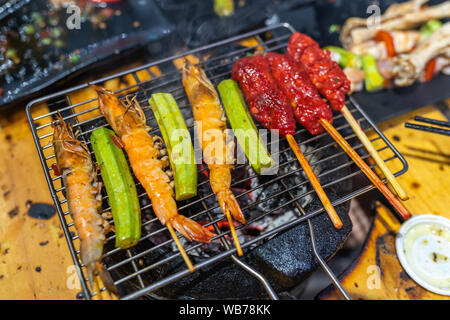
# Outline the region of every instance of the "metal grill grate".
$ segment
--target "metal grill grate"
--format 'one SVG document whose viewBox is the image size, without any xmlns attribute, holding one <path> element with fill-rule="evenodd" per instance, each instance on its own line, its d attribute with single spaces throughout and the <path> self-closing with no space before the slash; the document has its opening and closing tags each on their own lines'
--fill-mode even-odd
<svg viewBox="0 0 450 320">
<path fill-rule="evenodd" d="M 191 54 L 201 58 L 208 57 L 203 68 L 215 86 L 223 79 L 229 78 L 233 62 L 260 47 L 268 51 L 283 51 L 293 30 L 288 24 L 280 24 L 238 36 L 182 54 L 157 61 L 91 82 L 101 84 L 130 74 L 136 82 L 115 92 L 123 98 L 127 95 L 136 96 L 142 106 L 147 106 L 149 97 L 156 92 L 168 92 L 173 94 L 184 116 L 192 136 L 194 136 L 192 113 L 181 82 L 180 73 L 173 65 L 174 59 Z M 107 126 L 106 120 L 99 114 L 96 97 L 72 104 L 71 96 L 88 86 L 84 84 L 30 102 L 27 107 L 27 114 L 45 175 L 60 218 L 76 268 L 80 275 L 82 288 L 87 299 L 95 295 L 88 287 L 79 254 L 79 241 L 68 209 L 61 178 L 52 171 L 52 164 L 56 162 L 53 148 L 51 122 L 58 111 L 79 133 L 79 138 L 90 147 L 90 133 L 98 127 Z M 171 248 L 174 240 L 155 241 L 168 233 L 167 229 L 161 225 L 151 210 L 151 202 L 136 180 L 143 214 L 143 233 L 139 242 L 153 243 L 144 250 L 122 250 L 114 247 L 114 235 L 107 236 L 103 261 L 115 261 L 106 265 L 110 273 L 125 268 L 133 271 L 114 280 L 117 286 L 132 283 L 135 290 L 123 298 L 129 299 L 137 298 L 163 287 L 190 274 L 187 268 L 172 273 L 151 283 L 144 281 L 142 276 L 176 259 L 182 261 L 179 252 L 175 250 L 152 264 L 142 264 L 141 258 L 152 254 L 161 248 Z M 302 211 L 301 200 L 308 196 L 316 196 L 307 179 L 295 184 L 291 178 L 302 172 L 286 141 L 280 138 L 279 147 L 280 168 L 285 168 L 282 172 L 246 189 L 236 197 L 241 198 L 270 186 L 275 186 L 277 191 L 262 199 L 255 199 L 242 208 L 244 213 L 269 202 L 276 204 L 249 219 L 248 224 L 260 221 L 277 210 L 298 208 L 303 215 L 241 243 L 243 249 L 253 247 L 281 232 L 306 221 L 312 226 L 309 219 L 324 212 L 323 208 Z M 263 276 L 241 262 L 234 256 L 235 250 L 227 238 L 230 232 L 219 229 L 217 223 L 226 218 L 215 213 L 218 207 L 213 192 L 209 191 L 201 193 L 196 198 L 178 203 L 180 213 L 198 221 L 207 221 L 206 226 L 213 226 L 217 235 L 214 239 L 222 249 L 202 260 L 195 266 L 197 270 L 231 256 L 235 262 L 261 281 L 271 298 L 277 297 Z M 363 172 L 359 170 L 350 170 L 352 163 L 341 149 L 335 149 L 335 144 L 325 133 L 310 137 L 302 127 L 295 136 L 314 168 L 339 157 L 345 157 L 337 166 L 320 172 L 319 179 L 346 169 L 349 173 L 323 185 L 326 190 L 345 183 Z M 391 149 L 391 156 L 384 161 L 398 159 L 404 167 L 394 175 L 399 176 L 407 171 L 407 162 L 351 98 L 347 105 L 365 131 L 374 130 L 378 136 L 372 140 L 385 145 L 378 150 Z M 368 159 L 369 155 L 339 113 L 334 118 L 335 126 L 363 159 Z M 332 203 L 335 207 L 375 188 L 370 183 L 361 188 L 342 195 Z M 185 242 L 184 246 L 188 254 L 203 256 L 202 244 Z M 233 179 L 232 186 L 238 186 L 259 179 L 249 168 L 250 175 Z M 256 36 L 260 44 L 252 47 L 236 46 L 237 41 Z M 148 123 L 153 129 L 151 133 L 160 134 L 151 110 L 145 108 Z M 319 259 L 321 265 L 339 288 L 338 281 L 323 261 Z M 199 181 L 199 188 L 210 186 L 208 180 L 204 179 Z M 321 157 L 321 151 L 333 148 L 333 154 Z M 157 75 L 150 70 L 156 66 L 163 74 Z M 107 197 L 104 193 L 104 211 L 108 211 Z M 249 167 L 247 163 L 237 165 L 235 170 Z M 141 80 L 142 72 L 148 73 L 150 79 Z M 199 177 L 207 169 L 199 169 Z M 279 200 L 289 195 L 289 200 Z M 314 245 L 314 234 L 310 234 Z M 299 195 L 298 190 L 304 190 Z"/>
</svg>

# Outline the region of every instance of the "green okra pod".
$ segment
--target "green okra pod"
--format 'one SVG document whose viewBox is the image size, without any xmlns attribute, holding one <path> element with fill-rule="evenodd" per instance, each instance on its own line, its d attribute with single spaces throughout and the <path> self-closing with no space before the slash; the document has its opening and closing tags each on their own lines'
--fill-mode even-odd
<svg viewBox="0 0 450 320">
<path fill-rule="evenodd" d="M 176 200 L 185 200 L 193 197 L 197 195 L 197 167 L 195 163 L 194 152 L 191 137 L 181 113 L 174 98 L 171 94 L 163 93 L 157 93 L 152 95 L 149 101 L 160 129 L 167 148 L 172 170 L 174 174 Z"/>
<path fill-rule="evenodd" d="M 141 212 L 135 184 L 130 172 L 124 153 L 116 144 L 113 139 L 117 139 L 113 131 L 106 128 L 100 128 L 93 131 L 91 138 L 92 147 L 98 164 L 99 164 L 103 182 L 105 186 L 113 218 L 116 237 L 115 246 L 124 249 L 134 246 L 138 241 L 141 235 Z"/>
<path fill-rule="evenodd" d="M 218 90 L 224 106 L 227 115 L 235 136 L 239 144 L 244 151 L 248 159 L 250 164 L 259 175 L 262 169 L 271 167 L 274 163 L 274 162 L 262 141 L 259 135 L 257 128 L 247 107 L 241 91 L 237 83 L 232 78 L 221 82 L 218 86 Z"/>
</svg>

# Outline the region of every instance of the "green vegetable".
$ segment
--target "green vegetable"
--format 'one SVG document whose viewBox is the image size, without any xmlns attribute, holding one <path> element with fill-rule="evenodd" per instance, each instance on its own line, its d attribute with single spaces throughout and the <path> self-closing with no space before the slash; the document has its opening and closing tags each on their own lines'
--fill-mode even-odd
<svg viewBox="0 0 450 320">
<path fill-rule="evenodd" d="M 61 36 L 62 32 L 60 28 L 52 28 L 51 32 L 53 37 L 57 38 Z"/>
<path fill-rule="evenodd" d="M 141 235 L 141 224 L 140 207 L 136 189 L 123 151 L 117 146 L 113 140 L 115 136 L 114 132 L 106 128 L 100 128 L 93 131 L 91 137 L 91 141 L 94 153 L 100 168 L 102 179 L 106 189 L 108 196 L 114 221 L 116 238 L 115 243 L 116 247 L 124 249 L 134 246 L 137 242 Z"/>
<path fill-rule="evenodd" d="M 420 31 L 424 37 L 428 37 L 430 36 L 442 26 L 442 22 L 440 20 L 434 19 L 430 19 L 421 27 Z"/>
<path fill-rule="evenodd" d="M 248 159 L 250 164 L 259 175 L 261 172 L 262 168 L 268 168 L 272 166 L 274 162 L 266 148 L 262 142 L 255 124 L 247 107 L 246 106 L 245 101 L 237 83 L 232 79 L 222 81 L 218 86 L 218 89 L 229 120 L 232 128 L 239 144 L 244 151 Z"/>
<path fill-rule="evenodd" d="M 43 45 L 50 45 L 52 41 L 52 39 L 48 37 L 44 38 L 41 40 Z"/>
<path fill-rule="evenodd" d="M 365 86 L 367 91 L 375 91 L 384 88 L 384 79 L 381 75 L 378 70 L 376 61 L 374 57 L 370 55 L 364 55 L 362 58 L 362 63 L 363 69 L 365 73 Z"/>
<path fill-rule="evenodd" d="M 214 10 L 217 15 L 221 17 L 226 17 L 230 16 L 234 14 L 234 0 L 214 0 Z"/>
<path fill-rule="evenodd" d="M 340 28 L 340 26 L 336 24 L 331 24 L 333 25 L 330 25 L 329 29 L 329 33 L 335 33 L 339 32 Z"/>
<path fill-rule="evenodd" d="M 78 55 L 77 54 L 73 54 L 70 58 L 71 63 L 76 64 L 78 63 L 80 59 Z"/>
<path fill-rule="evenodd" d="M 17 57 L 17 51 L 14 49 L 9 49 L 5 52 L 5 56 L 8 58 L 13 58 Z"/>
<path fill-rule="evenodd" d="M 362 68 L 362 64 L 360 56 L 352 52 L 346 50 L 339 47 L 333 46 L 328 46 L 323 49 L 330 51 L 332 54 L 332 58 L 343 68 L 349 67 L 352 68 L 356 69 L 360 69 Z"/>
<path fill-rule="evenodd" d="M 174 175 L 176 200 L 185 200 L 193 197 L 197 195 L 197 167 L 195 163 L 194 151 L 190 135 L 180 111 L 174 98 L 171 94 L 163 93 L 152 94 L 149 101 L 160 129 L 167 148 L 171 165 Z"/>
<path fill-rule="evenodd" d="M 62 40 L 57 39 L 57 41 L 56 39 L 54 45 L 59 48 L 63 47 L 65 44 Z"/>
<path fill-rule="evenodd" d="M 38 23 L 38 24 L 42 22 L 43 22 L 44 19 L 43 18 L 39 13 L 35 12 L 33 12 L 31 16 L 34 22 Z"/>
<path fill-rule="evenodd" d="M 35 32 L 35 28 L 31 25 L 25 25 L 23 31 L 24 29 L 24 32 L 28 35 L 34 34 Z"/>
<path fill-rule="evenodd" d="M 52 26 L 57 26 L 58 24 L 58 19 L 56 18 L 50 18 L 49 20 L 49 24 Z"/>
</svg>

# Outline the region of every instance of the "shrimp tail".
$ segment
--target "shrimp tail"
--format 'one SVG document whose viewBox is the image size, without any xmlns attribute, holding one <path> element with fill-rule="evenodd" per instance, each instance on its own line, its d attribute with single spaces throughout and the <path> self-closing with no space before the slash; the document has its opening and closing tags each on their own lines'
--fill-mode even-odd
<svg viewBox="0 0 450 320">
<path fill-rule="evenodd" d="M 119 298 L 121 297 L 120 291 L 119 291 L 118 287 L 114 285 L 114 282 L 111 275 L 103 264 L 97 261 L 96 268 L 102 281 L 106 288 L 109 293 L 113 293 L 115 295 Z"/>
<path fill-rule="evenodd" d="M 96 282 L 94 278 L 98 275 L 106 289 L 107 289 L 108 293 L 116 295 L 120 299 L 121 295 L 118 289 L 114 284 L 114 282 L 110 274 L 102 263 L 94 261 L 86 265 L 87 271 L 87 275 L 91 288 L 94 288 L 94 282 L 100 290 L 100 287 L 97 280 Z"/>
<path fill-rule="evenodd" d="M 246 220 L 236 199 L 234 195 L 231 191 L 232 190 L 227 189 L 219 192 L 216 195 L 220 206 L 223 212 L 225 213 L 228 207 L 233 218 L 243 224 L 246 224 Z"/>
<path fill-rule="evenodd" d="M 91 288 L 94 288 L 94 279 L 98 274 L 109 293 L 112 293 L 119 297 L 120 297 L 119 291 L 114 284 L 111 276 L 104 266 L 100 262 L 101 257 L 103 248 L 104 239 L 87 238 L 82 240 L 80 249 L 81 255 L 81 259 L 86 266 L 87 272 L 87 277 L 90 284 Z"/>
<path fill-rule="evenodd" d="M 97 263 L 93 262 L 86 265 L 87 273 L 87 277 L 91 288 L 94 288 L 94 280 L 96 272 L 96 264 Z"/>
<path fill-rule="evenodd" d="M 195 241 L 205 243 L 210 243 L 211 238 L 215 235 L 209 231 L 193 220 L 188 218 L 182 215 L 177 215 L 171 219 L 169 223 L 171 223 L 174 228 L 179 232 L 187 239 L 190 241 Z"/>
<path fill-rule="evenodd" d="M 87 271 L 87 277 L 92 288 L 93 286 L 93 281 L 97 273 L 97 269 L 96 265 L 101 257 L 103 248 L 103 240 L 95 238 L 90 237 L 85 239 L 81 239 L 80 247 L 81 261 L 86 265 Z"/>
</svg>

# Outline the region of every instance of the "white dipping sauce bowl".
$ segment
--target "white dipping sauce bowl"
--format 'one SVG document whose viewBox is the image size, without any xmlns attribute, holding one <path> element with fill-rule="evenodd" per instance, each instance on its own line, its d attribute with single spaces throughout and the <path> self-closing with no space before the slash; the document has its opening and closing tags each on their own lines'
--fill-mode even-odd
<svg viewBox="0 0 450 320">
<path fill-rule="evenodd" d="M 422 287 L 432 292 L 443 295 L 450 296 L 450 220 L 438 215 L 425 214 L 415 216 L 406 221 L 401 227 L 396 237 L 396 247 L 397 255 L 402 266 L 411 278 Z"/>
</svg>

